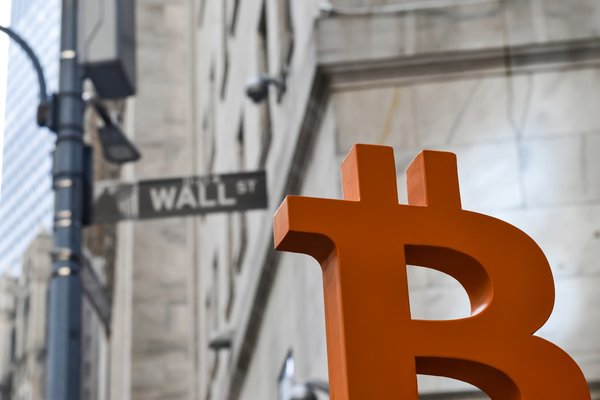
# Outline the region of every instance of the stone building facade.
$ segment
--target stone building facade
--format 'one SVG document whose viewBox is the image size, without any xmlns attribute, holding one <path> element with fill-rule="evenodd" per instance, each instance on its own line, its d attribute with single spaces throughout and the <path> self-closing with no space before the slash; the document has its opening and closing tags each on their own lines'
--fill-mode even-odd
<svg viewBox="0 0 600 400">
<path fill-rule="evenodd" d="M 0 399 L 5 400 L 10 400 L 12 395 L 12 376 L 13 364 L 15 356 L 15 332 L 15 302 L 18 292 L 18 286 L 17 279 L 8 275 L 0 277 Z"/>
<path fill-rule="evenodd" d="M 50 253 L 52 246 L 52 237 L 46 233 L 41 233 L 28 247 L 23 258 L 23 265 L 19 281 L 18 293 L 15 297 L 15 311 L 13 381 L 12 398 L 20 400 L 44 399 L 46 386 L 47 320 L 48 286 L 51 269 Z"/>
<path fill-rule="evenodd" d="M 0 375 L 2 379 L 0 399 L 23 400 L 46 400 L 47 308 L 51 262 L 50 253 L 52 246 L 52 238 L 48 233 L 42 232 L 28 246 L 23 256 L 23 269 L 18 279 L 4 277 L 0 283 L 2 291 L 2 312 L 0 322 Z M 108 340 L 107 333 L 96 313 L 88 297 L 84 295 L 82 310 L 82 333 L 81 398 L 85 400 L 107 400 L 108 380 Z M 96 259 L 90 257 L 95 274 L 102 275 L 102 266 Z"/>
<path fill-rule="evenodd" d="M 191 383 L 192 343 L 189 293 L 190 275 L 193 269 L 196 234 L 193 220 L 189 218 L 169 219 L 119 223 L 116 230 L 115 254 L 110 359 L 110 399 L 189 399 Z M 194 95 L 192 74 L 194 50 L 192 32 L 194 18 L 189 0 L 142 0 L 136 2 L 136 37 L 138 90 L 136 96 L 127 101 L 124 117 L 124 130 L 135 142 L 142 154 L 142 161 L 122 167 L 121 178 L 124 182 L 163 177 L 185 176 L 194 174 L 195 142 L 193 125 Z"/>
<path fill-rule="evenodd" d="M 403 170 L 422 148 L 450 150 L 458 155 L 463 208 L 496 216 L 519 227 L 534 238 L 548 256 L 557 283 L 554 315 L 539 333 L 562 347 L 578 361 L 595 393 L 600 383 L 600 343 L 595 339 L 600 316 L 596 311 L 600 228 L 600 179 L 596 150 L 600 150 L 600 96 L 600 5 L 593 0 L 480 0 L 455 0 L 414 2 L 375 0 L 253 0 L 142 0 L 137 3 L 139 94 L 128 103 L 126 121 L 145 158 L 122 171 L 122 178 L 128 180 L 266 169 L 270 204 L 267 210 L 119 224 L 117 232 L 111 359 L 111 399 L 285 400 L 289 386 L 312 379 L 327 380 L 322 280 L 317 262 L 305 256 L 274 252 L 272 248 L 272 215 L 286 194 L 341 198 L 339 165 L 354 142 L 392 145 L 395 151 L 401 202 L 406 202 Z M 445 319 L 468 315 L 468 297 L 455 281 L 422 268 L 408 267 L 412 318 Z M 452 399 L 486 398 L 474 388 L 444 378 L 419 377 L 419 386 L 425 398 Z M 262 73 L 287 82 L 284 92 L 272 86 L 266 100 L 256 105 L 244 95 L 247 80 Z M 225 346 L 213 351 L 215 338 L 225 339 Z"/>
</svg>

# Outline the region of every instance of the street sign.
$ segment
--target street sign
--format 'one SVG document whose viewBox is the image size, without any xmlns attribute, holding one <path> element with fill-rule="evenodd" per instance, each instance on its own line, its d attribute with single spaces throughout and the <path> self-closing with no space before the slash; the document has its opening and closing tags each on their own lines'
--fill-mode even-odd
<svg viewBox="0 0 600 400">
<path fill-rule="evenodd" d="M 268 208 L 265 171 L 254 172 L 226 174 L 201 177 L 187 177 L 141 181 L 133 184 L 111 181 L 96 182 L 95 187 L 93 218 L 93 223 L 113 223 L 121 220 L 134 219 L 149 219 L 202 214 L 218 212 L 232 212 Z"/>
</svg>

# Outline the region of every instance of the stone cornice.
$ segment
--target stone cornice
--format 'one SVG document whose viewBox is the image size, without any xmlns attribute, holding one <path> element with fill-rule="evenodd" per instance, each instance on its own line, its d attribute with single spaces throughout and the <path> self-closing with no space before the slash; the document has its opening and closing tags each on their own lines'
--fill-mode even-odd
<svg viewBox="0 0 600 400">
<path fill-rule="evenodd" d="M 320 64 L 324 72 L 329 77 L 333 90 L 348 90 L 359 89 L 363 87 L 384 86 L 411 82 L 428 81 L 439 79 L 463 79 L 475 75 L 479 76 L 486 75 L 495 76 L 583 68 L 594 68 L 600 66 L 600 38 L 541 44 L 536 44 L 508 47 L 500 47 L 481 50 L 465 50 L 424 54 L 412 56 L 396 56 L 398 57 L 339 61 Z"/>
</svg>

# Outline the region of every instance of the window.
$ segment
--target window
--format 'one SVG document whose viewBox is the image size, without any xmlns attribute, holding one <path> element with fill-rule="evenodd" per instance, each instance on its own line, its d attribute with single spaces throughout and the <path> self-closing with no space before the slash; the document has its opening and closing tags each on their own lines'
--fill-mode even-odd
<svg viewBox="0 0 600 400">
<path fill-rule="evenodd" d="M 229 265 L 228 272 L 228 287 L 229 291 L 225 317 L 229 320 L 235 298 L 236 279 L 241 270 L 241 266 L 246 252 L 247 240 L 246 215 L 242 212 L 231 214 L 227 216 L 228 232 L 229 254 L 228 261 Z M 241 117 L 236 139 L 237 155 L 237 171 L 243 171 L 245 167 L 245 147 L 244 118 Z"/>
<path fill-rule="evenodd" d="M 218 277 L 219 269 L 219 262 L 218 253 L 215 249 L 212 262 L 212 280 L 211 285 L 205 299 L 206 316 L 206 325 L 207 338 L 218 329 L 219 323 L 219 295 L 218 291 L 219 281 Z M 210 351 L 209 350 L 207 363 L 209 374 L 209 384 L 208 388 L 207 399 L 210 398 L 211 388 L 216 378 L 219 366 L 219 361 L 218 352 Z"/>
<path fill-rule="evenodd" d="M 239 171 L 243 171 L 245 168 L 245 141 L 244 124 L 244 120 L 242 116 L 239 126 L 236 139 L 237 155 L 238 160 L 237 161 L 238 164 L 237 167 Z"/>
<path fill-rule="evenodd" d="M 240 0 L 231 0 L 233 1 L 231 15 L 229 30 L 229 31 L 232 36 L 236 34 L 235 33 L 237 22 L 239 12 Z"/>
<path fill-rule="evenodd" d="M 32 317 L 30 314 L 30 294 L 28 293 L 24 300 L 22 317 L 23 319 L 22 325 L 23 329 L 22 334 L 22 343 L 19 347 L 20 353 L 20 357 L 24 356 L 27 351 L 30 344 L 28 339 L 32 334 L 30 331 L 30 324 Z"/>
<path fill-rule="evenodd" d="M 228 294 L 226 307 L 225 314 L 226 319 L 229 321 L 235 298 L 235 283 L 236 275 L 234 269 L 233 254 L 232 256 L 233 245 L 232 241 L 233 235 L 233 221 L 234 215 L 229 214 L 227 217 L 227 241 L 229 249 L 228 253 L 228 266 L 227 270 L 228 288 Z"/>
<path fill-rule="evenodd" d="M 268 154 L 270 149 L 272 138 L 271 113 L 270 101 L 265 101 L 260 104 L 260 121 L 261 143 L 261 152 L 259 161 L 259 165 L 262 169 L 265 167 Z M 257 67 L 259 74 L 268 74 L 268 35 L 266 19 L 266 10 L 263 4 L 258 29 Z"/>
<path fill-rule="evenodd" d="M 224 100 L 226 95 L 227 84 L 230 66 L 228 43 L 227 14 L 228 16 L 227 9 L 228 1 L 223 0 L 222 3 L 222 52 L 223 61 L 222 68 L 221 95 L 221 100 Z"/>
<path fill-rule="evenodd" d="M 211 324 L 211 328 L 213 331 L 219 328 L 219 290 L 218 292 L 219 284 L 219 259 L 218 254 L 216 251 L 213 257 L 212 266 L 212 278 L 211 297 L 210 304 L 212 311 L 211 315 L 212 319 Z"/>
<path fill-rule="evenodd" d="M 11 329 L 10 342 L 10 361 L 14 362 L 16 359 L 16 353 L 17 353 L 16 349 L 17 345 L 16 336 L 16 330 L 14 327 Z"/>
<path fill-rule="evenodd" d="M 243 263 L 247 248 L 247 237 L 248 233 L 247 228 L 247 221 L 246 214 L 242 213 L 239 217 L 239 247 L 235 261 L 236 273 L 241 273 Z"/>
<path fill-rule="evenodd" d="M 279 13 L 278 17 L 280 48 L 280 72 L 283 77 L 287 76 L 294 50 L 294 35 L 291 0 L 279 0 Z"/>
<path fill-rule="evenodd" d="M 214 166 L 216 155 L 216 122 L 217 110 L 215 102 L 216 102 L 215 65 L 214 60 L 211 64 L 209 76 L 209 84 L 208 103 L 205 110 L 205 114 L 203 118 L 202 126 L 204 131 L 204 143 L 203 148 L 206 172 L 211 173 Z"/>
<path fill-rule="evenodd" d="M 226 47 L 225 46 L 223 57 L 224 57 L 223 62 L 223 73 L 221 86 L 221 90 L 220 94 L 221 100 L 224 100 L 226 96 L 227 83 L 230 67 L 229 53 Z"/>
</svg>

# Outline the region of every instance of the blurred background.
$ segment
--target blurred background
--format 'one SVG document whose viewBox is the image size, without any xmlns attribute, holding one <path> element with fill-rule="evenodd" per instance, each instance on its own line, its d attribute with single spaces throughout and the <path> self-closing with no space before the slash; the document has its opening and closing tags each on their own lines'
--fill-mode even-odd
<svg viewBox="0 0 600 400">
<path fill-rule="evenodd" d="M 406 203 L 404 170 L 421 149 L 443 149 L 457 153 L 463 208 L 495 216 L 522 229 L 538 243 L 549 260 L 555 278 L 556 300 L 552 317 L 538 333 L 566 350 L 583 369 L 594 397 L 600 399 L 600 190 L 600 1 L 591 0 L 80 0 L 78 51 L 84 74 L 84 140 L 93 150 L 93 186 L 113 188 L 115 210 L 107 220 L 84 221 L 82 248 L 89 274 L 83 281 L 79 391 L 82 399 L 327 400 L 327 362 L 321 269 L 312 257 L 273 251 L 272 216 L 286 194 L 341 198 L 340 163 L 355 142 L 394 146 L 400 203 Z M 48 313 L 53 225 L 52 156 L 55 144 L 50 107 L 38 109 L 40 92 L 34 68 L 22 48 L 3 34 L 0 41 L 0 391 L 4 399 L 46 399 Z M 0 0 L 0 24 L 17 32 L 37 55 L 45 76 L 48 94 L 58 91 L 61 23 L 61 0 Z M 417 319 L 451 319 L 469 316 L 469 299 L 457 280 L 419 266 L 408 266 L 411 315 Z M 201 210 L 202 196 L 183 191 L 188 178 L 265 171 L 268 201 L 252 210 Z M 420 399 L 486 399 L 479 389 L 450 379 L 419 376 Z M 152 201 L 179 212 L 144 219 L 132 196 L 141 195 L 143 182 L 183 178 L 184 186 L 161 186 Z M 136 163 L 113 162 L 108 127 L 132 140 L 142 156 Z M 230 189 L 208 190 L 205 205 L 232 200 Z"/>
</svg>

